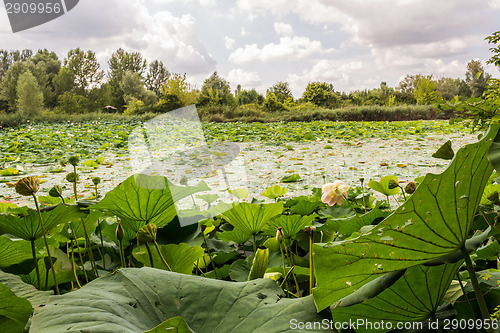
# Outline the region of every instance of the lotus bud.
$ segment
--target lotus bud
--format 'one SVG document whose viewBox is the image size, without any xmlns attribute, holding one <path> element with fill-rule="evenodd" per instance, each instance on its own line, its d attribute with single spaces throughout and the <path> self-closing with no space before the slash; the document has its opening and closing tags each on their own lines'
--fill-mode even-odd
<svg viewBox="0 0 500 333">
<path fill-rule="evenodd" d="M 388 188 L 390 189 L 394 189 L 398 187 L 399 187 L 399 186 L 398 182 L 393 179 L 390 179 L 388 184 Z"/>
<path fill-rule="evenodd" d="M 360 178 L 359 179 L 360 183 L 363 184 L 365 179 L 362 177 Z"/>
<path fill-rule="evenodd" d="M 15 188 L 16 192 L 21 195 L 26 196 L 30 196 L 38 192 L 39 188 L 40 182 L 38 178 L 33 176 L 29 176 L 31 177 L 27 177 L 23 178 L 16 183 Z"/>
<path fill-rule="evenodd" d="M 62 197 L 62 187 L 58 185 L 55 185 L 50 189 L 49 194 L 52 197 Z"/>
<path fill-rule="evenodd" d="M 405 186 L 405 189 L 404 189 L 407 194 L 411 194 L 415 192 L 417 186 L 415 182 L 411 181 Z"/>
<path fill-rule="evenodd" d="M 68 163 L 69 163 L 74 166 L 77 166 L 79 162 L 79 157 L 77 156 L 72 156 L 68 159 Z"/>
<path fill-rule="evenodd" d="M 124 236 L 124 231 L 122 225 L 121 227 L 121 223 L 118 223 L 115 234 L 116 234 L 117 239 L 121 242 L 123 240 Z"/>
<path fill-rule="evenodd" d="M 282 243 L 282 242 L 284 238 L 284 233 L 282 229 L 282 227 L 278 227 L 276 233 L 276 241 L 277 239 L 278 243 Z"/>
<path fill-rule="evenodd" d="M 494 192 L 488 196 L 487 197 L 488 200 L 495 204 L 499 203 L 499 193 L 496 191 Z"/>
<path fill-rule="evenodd" d="M 71 172 L 66 175 L 66 179 L 68 182 L 72 182 L 73 183 L 78 181 L 79 179 L 79 175 L 76 173 L 75 172 Z"/>
<path fill-rule="evenodd" d="M 138 240 L 145 243 L 156 241 L 157 227 L 154 223 L 149 223 L 138 230 L 137 237 Z"/>
<path fill-rule="evenodd" d="M 94 185 L 98 185 L 101 181 L 101 178 L 99 177 L 94 177 L 93 176 L 92 181 Z"/>
</svg>

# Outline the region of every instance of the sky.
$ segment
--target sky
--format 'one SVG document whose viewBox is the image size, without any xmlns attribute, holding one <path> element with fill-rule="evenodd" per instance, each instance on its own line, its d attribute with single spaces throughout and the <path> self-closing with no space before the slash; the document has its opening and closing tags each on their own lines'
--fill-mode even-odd
<svg viewBox="0 0 500 333">
<path fill-rule="evenodd" d="M 69 50 L 78 47 L 95 51 L 102 67 L 107 69 L 107 61 L 115 50 L 121 47 L 129 51 L 138 51 L 150 61 L 157 59 L 163 61 L 169 71 L 187 75 L 188 81 L 198 88 L 215 71 L 229 82 L 234 90 L 239 83 L 243 89 L 256 89 L 261 93 L 278 81 L 289 82 L 294 98 L 300 98 L 308 83 L 317 81 L 332 83 L 337 91 L 349 92 L 355 90 L 377 88 L 382 81 L 394 88 L 405 75 L 423 74 L 438 77 L 465 78 L 466 63 L 473 59 L 482 61 L 487 73 L 500 79 L 500 70 L 484 63 L 491 55 L 485 37 L 500 29 L 500 0 L 184 0 L 80 0 L 79 4 L 65 15 L 43 25 L 22 32 L 12 33 L 5 9 L 0 7 L 0 49 L 48 49 L 56 52 L 62 60 Z"/>
</svg>

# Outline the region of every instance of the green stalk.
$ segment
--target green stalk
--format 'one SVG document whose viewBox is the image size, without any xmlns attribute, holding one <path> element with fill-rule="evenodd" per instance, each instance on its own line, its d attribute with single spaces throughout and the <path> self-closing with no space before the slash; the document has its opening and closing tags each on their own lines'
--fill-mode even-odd
<svg viewBox="0 0 500 333">
<path fill-rule="evenodd" d="M 206 237 L 203 230 L 202 231 L 203 236 L 204 240 L 204 243 L 207 249 L 208 254 L 210 258 L 210 261 L 212 264 L 216 278 L 217 279 L 219 279 L 218 275 L 214 262 L 213 263 L 211 252 L 207 244 Z"/>
<path fill-rule="evenodd" d="M 287 255 L 287 257 L 289 264 L 290 267 L 295 266 L 291 258 L 291 250 L 289 256 L 288 247 L 287 248 L 286 244 L 283 245 L 285 245 L 285 252 Z M 298 297 L 301 297 L 300 288 L 299 288 L 297 280 L 295 275 L 293 271 L 292 270 L 292 275 L 294 280 L 297 293 Z"/>
<path fill-rule="evenodd" d="M 101 255 L 103 264 L 103 269 L 106 270 L 105 260 L 105 256 L 103 238 L 102 231 L 102 227 L 99 225 L 100 226 L 99 229 L 101 244 L 102 251 Z M 98 225 L 99 223 L 99 218 L 98 220 Z"/>
<path fill-rule="evenodd" d="M 145 244 L 148 254 L 150 262 L 151 267 L 155 268 L 154 267 L 154 266 L 152 254 L 149 246 L 147 242 Z"/>
<path fill-rule="evenodd" d="M 255 235 L 252 235 L 253 239 L 253 252 L 256 253 L 256 239 Z"/>
<path fill-rule="evenodd" d="M 58 295 L 60 294 L 55 271 L 48 243 L 44 226 L 43 221 L 38 202 L 36 195 L 33 193 L 32 195 L 34 199 L 39 218 L 41 228 L 47 252 L 47 254 L 50 259 L 49 261 L 53 276 L 55 285 L 56 293 Z"/>
<path fill-rule="evenodd" d="M 312 290 L 314 286 L 314 275 L 313 256 L 313 251 L 312 251 L 314 239 L 314 232 L 313 228 L 309 228 L 309 259 L 310 271 L 309 290 L 309 294 L 312 294 Z"/>
<path fill-rule="evenodd" d="M 344 199 L 349 205 L 354 212 L 358 219 L 360 220 L 363 225 L 364 223 L 360 216 L 356 210 L 352 205 L 350 201 L 348 199 L 344 194 L 342 194 Z"/>
<path fill-rule="evenodd" d="M 126 267 L 125 262 L 125 258 L 124 253 L 122 240 L 119 240 L 120 255 L 122 268 L 125 268 Z"/>
<path fill-rule="evenodd" d="M 36 253 L 35 242 L 32 238 L 32 240 L 30 240 L 31 244 L 32 254 L 35 265 L 36 274 L 37 278 L 38 285 L 38 289 L 41 290 L 41 282 L 40 275 L 37 258 L 36 257 Z"/>
<path fill-rule="evenodd" d="M 81 218 L 82 225 L 84 233 L 85 242 L 85 246 L 86 250 L 88 247 L 89 254 L 89 258 L 92 268 L 92 269 L 94 272 L 95 277 L 99 277 L 93 254 L 92 246 L 89 239 L 87 231 L 85 222 L 83 218 Z"/>
<path fill-rule="evenodd" d="M 483 320 L 486 321 L 490 319 L 490 315 L 484 297 L 483 293 L 481 292 L 479 284 L 474 267 L 468 252 L 465 248 L 465 244 L 461 247 L 461 251 L 464 257 L 467 269 L 469 273 L 471 281 L 476 297 L 477 302 L 479 306 Z M 486 332 L 494 333 L 492 326 Z"/>
<path fill-rule="evenodd" d="M 73 223 L 69 222 L 70 227 L 73 235 L 75 239 L 75 241 L 77 248 L 81 264 L 84 275 L 87 284 L 89 282 L 88 278 L 84 265 L 83 256 L 82 256 L 80 248 L 77 237 L 72 224 Z M 74 251 L 74 250 L 75 249 L 71 250 Z"/>
<path fill-rule="evenodd" d="M 465 298 L 471 315 L 475 322 L 476 318 L 473 310 L 469 299 L 464 288 L 459 272 L 457 272 L 457 276 L 461 290 Z M 478 331 L 479 333 L 479 329 L 475 329 Z"/>
<path fill-rule="evenodd" d="M 76 266 L 74 256 L 74 250 L 72 249 L 71 253 L 72 267 L 74 276 L 79 287 L 80 288 L 82 287 L 79 281 L 76 271 Z M 72 240 L 70 240 L 71 244 L 71 247 L 73 247 L 72 242 Z"/>
<path fill-rule="evenodd" d="M 288 275 L 286 271 L 285 259 L 284 256 L 281 242 L 279 243 L 280 247 L 280 250 L 282 259 L 283 271 L 283 275 L 284 279 L 280 286 L 286 281 L 286 283 L 285 285 L 287 290 L 289 290 L 289 287 L 287 279 Z"/>
<path fill-rule="evenodd" d="M 158 245 L 155 239 L 154 241 L 153 241 L 157 251 L 163 263 L 168 269 L 169 271 L 173 271 L 172 270 L 162 254 Z"/>
</svg>

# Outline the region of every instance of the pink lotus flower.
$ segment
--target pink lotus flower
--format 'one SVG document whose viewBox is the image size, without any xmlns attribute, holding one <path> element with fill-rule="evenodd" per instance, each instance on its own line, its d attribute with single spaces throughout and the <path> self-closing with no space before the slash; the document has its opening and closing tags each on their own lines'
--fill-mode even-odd
<svg viewBox="0 0 500 333">
<path fill-rule="evenodd" d="M 322 189 L 322 199 L 321 197 L 322 202 L 332 206 L 336 204 L 341 205 L 344 201 L 344 197 L 347 197 L 347 192 L 350 187 L 340 180 L 336 180 L 335 182 L 325 184 Z"/>
</svg>

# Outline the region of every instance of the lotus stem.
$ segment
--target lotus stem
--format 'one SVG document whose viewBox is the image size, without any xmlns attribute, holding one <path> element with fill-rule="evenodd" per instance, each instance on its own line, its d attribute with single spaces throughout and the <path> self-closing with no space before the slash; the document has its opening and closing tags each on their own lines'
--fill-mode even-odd
<svg viewBox="0 0 500 333">
<path fill-rule="evenodd" d="M 154 267 L 154 264 L 152 254 L 149 246 L 147 242 L 145 244 L 148 254 L 150 262 L 151 267 L 155 268 Z"/>
<path fill-rule="evenodd" d="M 466 302 L 468 306 L 470 313 L 473 319 L 476 320 L 476 318 L 468 297 L 464 288 L 459 272 L 457 272 L 457 276 L 461 290 L 466 300 Z"/>
<path fill-rule="evenodd" d="M 77 236 L 74 230 L 73 226 L 71 222 L 69 222 L 70 227 L 73 235 L 75 239 L 75 244 L 76 244 L 79 256 L 79 257 L 86 282 L 87 283 L 89 282 L 88 278 L 84 265 L 83 257 L 81 253 L 80 247 L 78 241 Z M 74 250 L 75 249 L 71 250 L 74 251 Z"/>
<path fill-rule="evenodd" d="M 103 269 L 106 270 L 105 260 L 104 245 L 103 241 L 102 228 L 101 223 L 103 223 L 104 222 L 99 223 L 100 219 L 98 219 L 99 230 L 101 243 L 101 247 L 102 251 L 101 254 L 103 265 Z"/>
<path fill-rule="evenodd" d="M 284 279 L 280 286 L 280 288 L 282 284 L 286 282 L 285 286 L 287 287 L 285 288 L 289 290 L 289 286 L 288 283 L 287 278 L 289 274 L 287 274 L 286 270 L 285 259 L 283 251 L 281 242 L 279 243 L 280 247 L 280 250 L 282 259 L 283 273 L 283 277 Z"/>
<path fill-rule="evenodd" d="M 35 265 L 36 275 L 37 277 L 38 289 L 41 290 L 41 282 L 39 269 L 38 265 L 38 261 L 36 257 L 36 253 L 35 242 L 32 238 L 32 240 L 30 240 L 31 244 L 32 254 Z"/>
<path fill-rule="evenodd" d="M 256 244 L 256 239 L 255 234 L 252 235 L 253 239 L 253 252 L 256 253 L 256 247 L 257 249 Z"/>
<path fill-rule="evenodd" d="M 36 209 L 38 213 L 39 220 L 42 231 L 43 236 L 47 252 L 47 254 L 50 259 L 49 261 L 53 276 L 55 285 L 56 293 L 58 296 L 60 294 L 55 271 L 47 239 L 42 217 L 36 195 L 33 193 L 32 195 L 34 199 L 35 203 Z"/>
<path fill-rule="evenodd" d="M 287 255 L 287 257 L 289 264 L 290 267 L 295 266 L 291 258 L 291 250 L 289 256 L 289 252 L 288 248 L 284 242 L 285 248 L 285 252 Z M 300 289 L 295 275 L 293 271 L 291 273 L 293 277 L 297 293 L 298 297 L 301 297 Z"/>
<path fill-rule="evenodd" d="M 168 268 L 168 270 L 172 272 L 172 270 L 171 268 L 165 259 L 162 253 L 161 252 L 159 247 L 156 241 L 157 240 L 154 240 L 154 244 L 159 255 L 161 260 L 162 260 L 163 264 Z"/>
<path fill-rule="evenodd" d="M 73 272 L 76 282 L 80 288 L 82 287 L 79 281 L 76 271 L 76 266 L 74 256 L 74 252 L 72 248 L 71 254 L 72 266 Z M 71 244 L 72 247 L 72 240 L 70 240 Z"/>
<path fill-rule="evenodd" d="M 461 248 L 461 251 L 464 257 L 467 269 L 469 273 L 471 281 L 473 287 L 483 320 L 486 321 L 490 319 L 489 311 L 482 292 L 481 291 L 479 284 L 473 264 L 464 244 Z M 494 329 L 490 326 L 487 330 L 488 333 L 494 333 Z"/>
<path fill-rule="evenodd" d="M 82 225 L 84 233 L 85 243 L 85 248 L 87 248 L 88 247 L 90 263 L 91 263 L 92 269 L 94 272 L 95 277 L 99 277 L 93 254 L 93 252 L 89 237 L 87 231 L 85 222 L 83 218 L 81 218 Z"/>
<path fill-rule="evenodd" d="M 214 272 L 216 279 L 219 279 L 218 274 L 216 269 L 215 264 L 212 259 L 212 255 L 207 243 L 206 238 L 206 236 L 204 232 L 204 228 L 202 228 L 202 232 L 204 240 L 204 243 L 207 249 L 208 254 L 210 258 L 210 263 L 211 263 L 214 270 Z"/>
<path fill-rule="evenodd" d="M 361 222 L 363 225 L 364 223 L 360 216 L 356 210 L 352 205 L 348 198 L 343 194 L 343 197 L 344 199 L 349 205 L 354 212 L 357 217 Z"/>
<path fill-rule="evenodd" d="M 123 245 L 122 239 L 121 241 L 119 238 L 119 242 L 120 254 L 122 268 L 125 268 L 126 267 L 125 260 Z"/>
<path fill-rule="evenodd" d="M 311 227 L 309 227 L 309 262 L 310 270 L 309 289 L 309 294 L 312 294 L 312 290 L 314 286 L 314 274 L 313 255 L 313 251 L 314 233 L 314 229 Z"/>
</svg>

